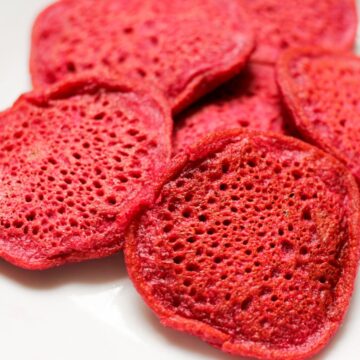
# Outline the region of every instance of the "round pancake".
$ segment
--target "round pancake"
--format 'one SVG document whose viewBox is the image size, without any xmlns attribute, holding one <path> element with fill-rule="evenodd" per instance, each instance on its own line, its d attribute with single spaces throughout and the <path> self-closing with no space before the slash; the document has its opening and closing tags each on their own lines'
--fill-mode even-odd
<svg viewBox="0 0 360 360">
<path fill-rule="evenodd" d="M 309 45 L 318 46 L 335 50 L 350 50 L 354 47 L 357 29 L 357 23 L 356 0 L 304 0 L 300 1 L 296 0 L 278 1 L 280 0 L 238 0 L 247 10 L 251 17 L 252 23 L 257 36 L 257 47 L 252 59 L 265 62 L 275 63 L 281 52 L 291 46 L 307 46 Z"/>
<path fill-rule="evenodd" d="M 171 104 L 173 111 L 177 112 L 240 71 L 250 54 L 254 45 L 252 31 L 246 16 L 237 0 L 220 1 L 216 0 L 176 0 L 168 1 L 150 0 L 145 2 L 141 0 L 62 0 L 52 5 L 40 14 L 34 26 L 32 39 L 31 72 L 34 86 L 52 84 L 67 75 L 85 71 L 108 72 L 114 77 L 136 77 L 144 81 L 154 82 L 162 91 Z"/>
<path fill-rule="evenodd" d="M 294 124 L 298 131 L 305 139 L 333 155 L 345 163 L 359 182 L 360 178 L 360 168 L 358 160 L 360 155 L 360 58 L 349 54 L 340 54 L 314 48 L 302 49 L 289 49 L 281 58 L 278 65 L 278 79 L 284 100 L 292 116 Z"/>
<path fill-rule="evenodd" d="M 13 107 L 0 115 L 0 257 L 18 266 L 29 269 L 44 269 L 70 262 L 75 262 L 107 256 L 122 249 L 125 230 L 133 215 L 145 204 L 151 203 L 153 196 L 152 186 L 154 179 L 163 168 L 171 153 L 171 137 L 172 123 L 170 112 L 161 96 L 128 83 L 104 79 L 78 77 L 55 85 L 44 91 L 29 93 L 21 97 Z"/>
<path fill-rule="evenodd" d="M 253 63 L 250 63 L 242 73 L 204 98 L 184 112 L 179 115 L 175 123 L 173 145 L 173 150 L 175 154 L 180 152 L 198 141 L 207 134 L 215 131 L 239 128 L 283 133 L 286 123 L 284 120 L 285 115 L 282 108 L 281 99 L 275 79 L 275 71 L 272 66 Z"/>
<path fill-rule="evenodd" d="M 198 336 L 219 349 L 236 355 L 278 360 L 285 359 L 304 359 L 313 355 L 323 348 L 340 326 L 348 307 L 356 276 L 359 254 L 359 195 L 356 183 L 352 176 L 340 162 L 316 148 L 292 138 L 274 134 L 234 131 L 212 135 L 200 144 L 174 159 L 173 166 L 158 187 L 156 202 L 150 208 L 139 213 L 130 226 L 126 237 L 125 256 L 129 274 L 139 292 L 164 325 Z"/>
</svg>

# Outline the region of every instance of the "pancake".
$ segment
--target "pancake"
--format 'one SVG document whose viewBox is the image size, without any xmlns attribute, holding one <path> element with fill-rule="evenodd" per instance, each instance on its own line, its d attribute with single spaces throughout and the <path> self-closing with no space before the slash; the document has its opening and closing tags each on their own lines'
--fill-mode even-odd
<svg viewBox="0 0 360 360">
<path fill-rule="evenodd" d="M 237 0 L 220 1 L 214 0 L 180 0 L 166 1 L 150 0 L 145 2 L 140 0 L 62 0 L 52 5 L 39 15 L 33 29 L 31 64 L 31 72 L 34 86 L 50 85 L 68 75 L 91 71 L 99 73 L 109 72 L 111 77 L 128 78 L 133 77 L 156 84 L 164 93 L 175 113 L 179 111 L 221 83 L 229 79 L 240 71 L 252 51 L 254 44 L 252 31 L 243 10 Z"/>
<path fill-rule="evenodd" d="M 321 350 L 335 333 L 342 322 L 350 301 L 356 275 L 359 255 L 359 195 L 355 179 L 340 162 L 314 147 L 292 138 L 273 134 L 233 131 L 213 135 L 173 160 L 173 166 L 158 186 L 157 199 L 153 206 L 141 211 L 130 226 L 126 238 L 125 257 L 130 277 L 139 292 L 164 325 L 197 336 L 225 352 L 262 359 L 306 359 Z"/>
<path fill-rule="evenodd" d="M 18 266 L 29 269 L 45 269 L 67 263 L 108 256 L 122 249 L 124 240 L 124 232 L 133 215 L 145 204 L 151 203 L 154 178 L 164 167 L 171 153 L 171 135 L 172 123 L 170 112 L 163 98 L 155 92 L 151 93 L 149 89 L 143 90 L 132 84 L 93 77 L 78 77 L 55 85 L 44 91 L 33 92 L 22 96 L 13 107 L 0 115 L 0 167 L 1 171 L 0 222 L 0 257 Z"/>
<path fill-rule="evenodd" d="M 328 152 L 344 162 L 359 182 L 360 178 L 360 168 L 358 160 L 360 155 L 360 58 L 349 54 L 340 54 L 314 48 L 302 49 L 289 49 L 281 58 L 278 65 L 278 79 L 285 103 L 286 103 L 297 131 L 308 141 Z"/>
<path fill-rule="evenodd" d="M 275 71 L 273 67 L 269 65 L 250 63 L 241 74 L 235 77 L 227 83 L 219 88 L 178 116 L 174 129 L 173 150 L 175 154 L 185 149 L 198 141 L 204 136 L 211 132 L 238 128 L 284 133 L 287 122 L 283 119 L 286 117 L 283 111 L 281 101 L 281 95 L 278 91 L 277 85 L 275 79 Z"/>
<path fill-rule="evenodd" d="M 356 0 L 301 0 L 303 1 L 293 0 L 282 1 L 274 0 L 238 0 L 240 4 L 244 6 L 250 15 L 254 30 L 257 36 L 257 47 L 253 57 L 254 60 L 272 63 L 275 63 L 282 51 L 292 46 L 317 46 L 332 49 L 337 51 L 348 50 L 352 50 L 354 47 L 357 29 L 357 21 Z"/>
</svg>

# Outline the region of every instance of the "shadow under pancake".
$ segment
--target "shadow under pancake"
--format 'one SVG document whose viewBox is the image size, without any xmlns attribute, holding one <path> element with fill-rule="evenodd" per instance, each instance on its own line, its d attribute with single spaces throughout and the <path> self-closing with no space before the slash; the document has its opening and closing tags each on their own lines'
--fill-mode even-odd
<svg viewBox="0 0 360 360">
<path fill-rule="evenodd" d="M 197 337 L 168 328 L 164 327 L 156 316 L 145 305 L 139 297 L 136 305 L 139 311 L 142 315 L 144 319 L 151 327 L 151 329 L 161 334 L 165 341 L 172 346 L 174 346 L 185 349 L 196 358 L 196 355 L 200 355 L 205 358 L 211 360 L 245 360 L 245 358 L 229 355 L 211 346 Z"/>
<path fill-rule="evenodd" d="M 26 287 L 36 290 L 47 290 L 53 288 L 59 287 L 66 284 L 104 284 L 127 278 L 123 255 L 124 254 L 120 253 L 104 259 L 86 261 L 81 263 L 68 264 L 60 267 L 41 271 L 31 271 L 18 268 L 2 260 L 0 262 L 0 277 L 6 277 Z"/>
</svg>

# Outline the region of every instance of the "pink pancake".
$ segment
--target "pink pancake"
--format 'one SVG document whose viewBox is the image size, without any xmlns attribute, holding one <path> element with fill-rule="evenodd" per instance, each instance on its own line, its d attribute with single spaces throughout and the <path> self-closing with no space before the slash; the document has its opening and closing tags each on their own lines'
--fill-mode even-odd
<svg viewBox="0 0 360 360">
<path fill-rule="evenodd" d="M 204 136 L 211 132 L 230 129 L 239 128 L 255 130 L 270 131 L 283 133 L 287 124 L 281 103 L 281 95 L 278 90 L 275 78 L 275 71 L 272 66 L 253 63 L 250 63 L 242 73 L 209 95 L 180 115 L 175 123 L 173 146 L 173 150 L 175 154 L 185 149 L 198 141 Z"/>
<path fill-rule="evenodd" d="M 45 269 L 67 263 L 108 256 L 122 249 L 125 231 L 134 213 L 152 201 L 152 191 L 154 180 L 163 169 L 171 153 L 171 135 L 172 123 L 170 112 L 162 97 L 148 90 L 143 90 L 132 84 L 104 79 L 79 77 L 53 86 L 44 91 L 30 93 L 21 97 L 13 107 L 0 115 L 0 167 L 1 171 L 0 222 L 0 256 L 18 266 L 29 269 Z"/>
<path fill-rule="evenodd" d="M 357 29 L 357 12 L 355 0 L 245 0 L 238 0 L 238 2 L 246 8 L 251 17 L 253 27 L 257 36 L 257 47 L 253 57 L 254 60 L 271 63 L 275 63 L 282 51 L 292 46 L 317 46 L 338 51 L 348 50 L 352 50 L 354 47 Z"/>
<path fill-rule="evenodd" d="M 135 77 L 143 81 L 153 82 L 162 90 L 169 101 L 174 112 L 178 112 L 207 92 L 229 79 L 241 70 L 250 54 L 254 45 L 251 27 L 238 0 L 174 0 L 168 1 L 150 0 L 146 1 L 140 0 L 63 0 L 55 3 L 42 12 L 34 25 L 32 46 L 31 65 L 32 80 L 35 86 L 51 84 L 62 79 L 67 75 L 91 70 L 100 73 L 109 72 L 111 76 L 122 78 Z"/>
</svg>

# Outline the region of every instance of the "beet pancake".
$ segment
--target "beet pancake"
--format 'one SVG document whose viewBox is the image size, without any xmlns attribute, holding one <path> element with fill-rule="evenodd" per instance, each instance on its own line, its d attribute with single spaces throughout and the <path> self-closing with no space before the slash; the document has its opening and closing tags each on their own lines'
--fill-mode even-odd
<svg viewBox="0 0 360 360">
<path fill-rule="evenodd" d="M 312 146 L 284 136 L 236 131 L 211 136 L 199 146 L 176 158 L 174 166 L 158 189 L 157 201 L 149 210 L 141 212 L 129 228 L 125 249 L 126 260 L 130 276 L 141 295 L 165 325 L 197 336 L 226 352 L 265 359 L 303 359 L 317 353 L 332 337 L 343 320 L 353 289 L 359 254 L 359 194 L 355 180 L 340 162 Z"/>
<path fill-rule="evenodd" d="M 281 104 L 281 99 L 275 79 L 275 72 L 272 66 L 252 63 L 238 76 L 212 93 L 180 115 L 175 125 L 173 146 L 174 153 L 178 153 L 199 140 L 202 137 L 210 132 L 236 128 L 246 128 L 254 130 L 272 131 L 282 133 L 284 130 L 283 114 Z"/>
<path fill-rule="evenodd" d="M 237 0 L 220 1 L 216 0 L 148 0 L 62 0 L 47 8 L 39 17 L 34 25 L 31 62 L 31 71 L 34 85 L 52 84 L 68 74 L 91 70 L 101 72 L 105 69 L 115 76 L 135 76 L 143 80 L 150 80 L 161 88 L 170 102 L 175 113 L 221 83 L 229 79 L 241 69 L 253 48 L 253 36 L 242 9 Z"/>
<path fill-rule="evenodd" d="M 346 164 L 360 183 L 360 167 L 359 163 L 360 151 L 360 58 L 350 55 L 330 53 L 319 49 L 293 49 L 287 51 L 280 60 L 278 66 L 278 78 L 285 102 L 289 109 L 296 127 L 305 139 L 337 157 Z"/>
<path fill-rule="evenodd" d="M 238 0 L 248 11 L 251 16 L 253 26 L 257 36 L 258 45 L 253 57 L 257 60 L 274 63 L 282 51 L 290 46 L 297 46 L 312 45 L 324 47 L 336 50 L 351 50 L 354 46 L 357 28 L 356 0 L 288 0 L 284 1 L 274 0 Z"/>
<path fill-rule="evenodd" d="M 0 256 L 18 266 L 30 269 L 44 269 L 66 263 L 107 256 L 123 248 L 123 234 L 134 212 L 139 210 L 142 205 L 151 202 L 151 184 L 170 156 L 171 126 L 170 110 L 164 105 L 162 98 L 127 84 L 93 78 L 75 79 L 56 85 L 43 92 L 34 92 L 22 96 L 12 108 L 0 115 L 0 167 L 1 171 L 0 224 Z"/>
</svg>

